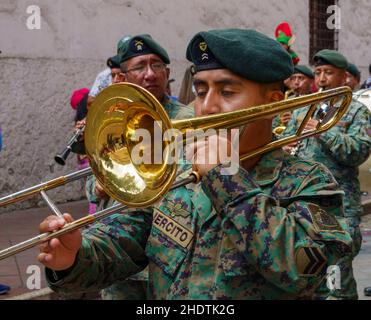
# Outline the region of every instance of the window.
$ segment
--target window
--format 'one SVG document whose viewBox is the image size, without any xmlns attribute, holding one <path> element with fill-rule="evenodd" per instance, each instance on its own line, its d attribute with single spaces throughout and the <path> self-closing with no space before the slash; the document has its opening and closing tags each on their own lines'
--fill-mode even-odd
<svg viewBox="0 0 371 320">
<path fill-rule="evenodd" d="M 323 49 L 329 49 L 338 50 L 338 30 L 334 28 L 330 30 L 327 26 L 327 21 L 331 15 L 331 13 L 327 13 L 327 7 L 334 5 L 338 5 L 339 0 L 309 0 L 309 5 L 310 37 L 310 59 L 312 59 L 315 53 Z"/>
</svg>

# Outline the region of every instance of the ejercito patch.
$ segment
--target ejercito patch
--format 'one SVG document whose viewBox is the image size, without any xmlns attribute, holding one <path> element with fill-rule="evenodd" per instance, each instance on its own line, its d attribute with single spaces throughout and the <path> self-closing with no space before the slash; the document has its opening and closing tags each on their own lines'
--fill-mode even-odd
<svg viewBox="0 0 371 320">
<path fill-rule="evenodd" d="M 153 225 L 158 229 L 164 234 L 178 244 L 185 248 L 189 245 L 193 237 L 193 233 L 189 230 L 170 217 L 166 215 L 158 209 L 154 207 Z"/>
</svg>

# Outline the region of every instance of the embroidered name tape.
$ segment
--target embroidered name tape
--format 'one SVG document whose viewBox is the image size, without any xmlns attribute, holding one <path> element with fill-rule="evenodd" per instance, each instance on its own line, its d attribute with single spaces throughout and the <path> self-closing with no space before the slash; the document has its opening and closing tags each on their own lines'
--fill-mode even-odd
<svg viewBox="0 0 371 320">
<path fill-rule="evenodd" d="M 159 210 L 159 209 L 155 208 L 154 211 L 153 225 L 169 238 L 181 246 L 185 248 L 189 245 L 193 237 L 193 233 L 189 230 Z"/>
</svg>

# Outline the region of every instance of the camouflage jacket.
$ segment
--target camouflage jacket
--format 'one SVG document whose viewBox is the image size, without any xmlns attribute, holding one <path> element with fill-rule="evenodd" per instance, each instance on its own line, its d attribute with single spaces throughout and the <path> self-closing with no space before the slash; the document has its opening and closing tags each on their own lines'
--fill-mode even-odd
<svg viewBox="0 0 371 320">
<path fill-rule="evenodd" d="M 370 154 L 371 148 L 371 139 L 368 133 L 370 129 L 370 114 L 366 106 L 353 100 L 347 112 L 340 121 L 340 122 L 331 129 L 321 134 L 318 138 L 314 137 L 302 141 L 297 155 L 302 158 L 322 163 L 329 169 L 336 179 L 345 193 L 344 203 L 345 213 L 346 217 L 359 217 L 362 211 L 361 200 L 360 186 L 358 178 L 358 166 L 367 160 Z M 305 115 L 306 110 L 301 109 L 295 111 L 291 120 L 288 125 L 284 135 L 288 135 L 293 134 L 298 127 Z"/>
<path fill-rule="evenodd" d="M 263 156 L 250 174 L 241 167 L 236 175 L 221 175 L 221 166 L 214 168 L 197 184 L 190 184 L 171 191 L 150 209 L 131 209 L 124 213 L 111 216 L 94 225 L 84 234 L 82 244 L 73 267 L 69 270 L 56 273 L 46 269 L 49 286 L 58 293 L 85 291 L 94 288 L 103 288 L 120 279 L 124 279 L 149 265 L 148 299 L 284 299 L 309 298 L 325 276 L 327 265 L 334 265 L 339 258 L 351 254 L 352 241 L 347 231 L 342 209 L 342 194 L 332 176 L 324 166 L 286 155 L 281 149 Z M 183 168 L 179 173 L 178 179 L 188 176 L 188 172 Z"/>
</svg>

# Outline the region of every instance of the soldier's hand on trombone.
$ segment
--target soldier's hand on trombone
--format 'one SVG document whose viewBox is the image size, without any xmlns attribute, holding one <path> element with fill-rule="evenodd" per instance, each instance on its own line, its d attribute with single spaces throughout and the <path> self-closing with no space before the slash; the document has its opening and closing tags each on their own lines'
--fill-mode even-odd
<svg viewBox="0 0 371 320">
<path fill-rule="evenodd" d="M 319 121 L 314 119 L 310 119 L 307 123 L 304 129 L 304 133 L 305 131 L 309 131 L 316 130 L 317 124 L 318 126 Z M 314 135 L 314 137 L 318 137 L 320 135 L 318 134 L 319 135 Z"/>
<path fill-rule="evenodd" d="M 292 118 L 291 112 L 283 112 L 280 116 L 280 122 L 285 125 L 291 120 L 291 116 Z"/>
<path fill-rule="evenodd" d="M 82 236 L 80 231 L 77 230 L 53 239 L 40 245 L 40 253 L 38 256 L 38 260 L 47 267 L 55 271 L 65 270 L 73 266 L 78 252 L 82 243 Z M 65 224 L 74 221 L 70 214 L 63 214 L 63 219 L 53 215 L 46 218 L 39 226 L 40 233 L 51 232 L 61 229 Z"/>
<path fill-rule="evenodd" d="M 201 177 L 207 174 L 211 170 L 219 164 L 223 164 L 231 160 L 235 159 L 239 159 L 238 149 L 235 149 L 234 143 L 238 143 L 239 139 L 238 130 L 232 130 L 232 137 L 230 136 L 228 137 L 216 135 L 211 136 L 206 139 L 192 143 L 187 145 L 186 153 L 186 157 L 193 165 L 193 170 L 198 172 Z"/>
</svg>

